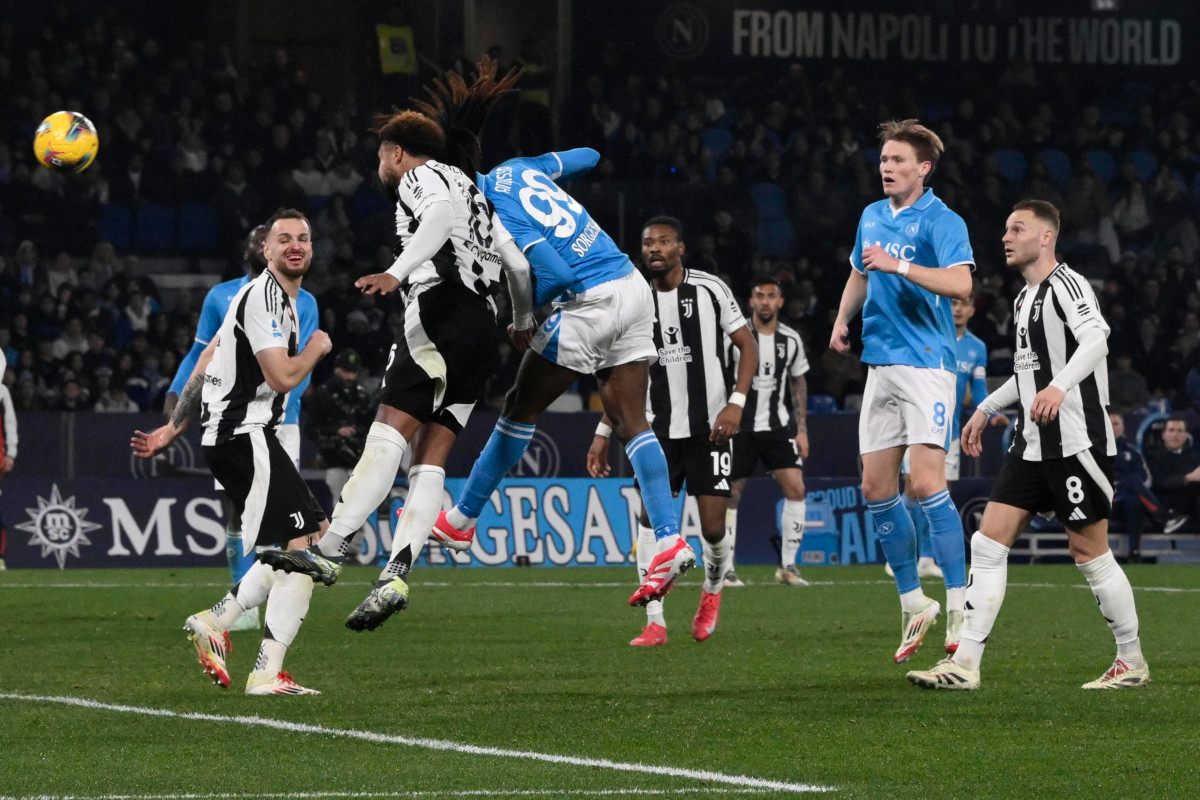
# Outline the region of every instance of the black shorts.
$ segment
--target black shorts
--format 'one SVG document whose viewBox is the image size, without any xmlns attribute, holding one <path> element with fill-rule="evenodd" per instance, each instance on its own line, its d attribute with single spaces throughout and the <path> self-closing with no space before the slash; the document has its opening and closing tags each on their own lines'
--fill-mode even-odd
<svg viewBox="0 0 1200 800">
<path fill-rule="evenodd" d="M 733 464 L 731 478 L 737 480 L 753 475 L 758 462 L 762 462 L 767 471 L 791 468 L 802 468 L 803 462 L 794 438 L 785 430 L 778 431 L 749 431 L 739 432 L 733 439 Z"/>
<path fill-rule="evenodd" d="M 709 442 L 706 434 L 682 439 L 660 438 L 668 466 L 672 494 L 678 495 L 686 481 L 688 494 L 696 496 L 730 497 L 732 462 L 731 442 L 720 445 Z"/>
<path fill-rule="evenodd" d="M 226 443 L 202 447 L 213 477 L 219 481 L 232 502 L 235 516 L 241 520 L 243 540 L 256 546 L 285 545 L 291 540 L 320 530 L 320 523 L 327 517 L 272 430 L 260 429 L 235 436 Z"/>
<path fill-rule="evenodd" d="M 442 282 L 421 293 L 405 307 L 404 337 L 392 346 L 380 393 L 380 403 L 407 413 L 422 423 L 435 422 L 460 433 L 497 361 L 499 336 L 494 314 L 483 298 L 455 282 Z"/>
<path fill-rule="evenodd" d="M 1042 461 L 1028 461 L 1012 455 L 1006 455 L 989 500 L 1035 513 L 1053 512 L 1067 529 L 1076 529 L 1110 517 L 1112 506 L 1114 459 L 1106 455 L 1103 446 L 1097 446 L 1072 456 Z"/>
</svg>

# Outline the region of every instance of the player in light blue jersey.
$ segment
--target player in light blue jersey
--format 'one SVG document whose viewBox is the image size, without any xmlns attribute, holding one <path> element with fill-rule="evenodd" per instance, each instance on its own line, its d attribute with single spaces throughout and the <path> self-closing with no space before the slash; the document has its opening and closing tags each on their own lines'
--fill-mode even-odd
<svg viewBox="0 0 1200 800">
<path fill-rule="evenodd" d="M 945 475 L 948 485 L 959 479 L 961 464 L 961 434 L 962 420 L 987 397 L 986 370 L 988 359 L 987 347 L 984 342 L 967 329 L 967 324 L 975 312 L 975 293 L 973 288 L 971 296 L 966 302 L 955 298 L 951 303 L 956 335 L 957 366 L 956 371 L 956 412 L 953 416 L 952 438 L 945 462 Z M 927 519 L 915 493 L 915 485 L 911 478 L 908 455 L 901 469 L 905 486 L 904 502 L 918 534 L 918 577 L 923 578 L 944 578 L 942 570 L 938 567 L 932 546 Z M 1008 426 L 1009 418 L 1002 414 L 996 414 L 990 421 L 991 426 Z M 888 574 L 893 574 L 889 565 Z"/>
<path fill-rule="evenodd" d="M 639 606 L 661 598 L 695 561 L 695 554 L 679 534 L 665 455 L 645 416 L 650 360 L 658 357 L 653 338 L 654 306 L 649 287 L 627 258 L 580 204 L 554 182 L 586 173 L 600 158 L 594 150 L 580 149 L 506 161 L 489 173 L 477 176 L 477 184 L 494 207 L 496 215 L 533 267 L 535 304 L 552 301 L 555 309 L 534 334 L 491 437 L 478 458 L 456 507 L 440 515 L 430 534 L 450 548 L 463 551 L 472 545 L 475 524 L 490 496 L 527 449 L 541 413 L 584 374 L 595 374 L 609 426 L 603 419 L 597 432 L 607 437 L 615 427 L 636 474 L 659 551 L 630 603 Z M 455 119 L 477 137 L 483 118 L 471 113 L 471 90 L 432 92 L 430 109 Z M 487 66 L 481 62 L 476 86 L 487 81 Z"/>
<path fill-rule="evenodd" d="M 555 309 L 539 328 L 523 360 L 496 427 L 473 470 L 456 506 L 440 516 L 432 534 L 448 546 L 465 549 L 473 539 L 475 522 L 492 493 L 525 452 L 541 413 L 584 374 L 596 374 L 607 422 L 602 421 L 596 433 L 607 438 L 614 429 L 622 440 L 640 485 L 658 551 L 630 604 L 642 605 L 665 596 L 678 576 L 694 565 L 695 554 L 679 534 L 664 453 L 648 422 L 645 409 L 651 360 L 658 356 L 653 340 L 654 307 L 649 288 L 632 263 L 587 212 L 585 208 L 554 182 L 588 172 L 600 159 L 597 151 L 584 148 L 507 161 L 476 180 L 532 266 L 536 303 L 553 302 Z"/>
<path fill-rule="evenodd" d="M 168 417 L 172 415 L 176 403 L 201 354 L 218 332 L 233 298 L 243 286 L 258 277 L 266 266 L 263 245 L 268 231 L 266 225 L 259 225 L 249 234 L 243 257 L 247 270 L 247 276 L 217 284 L 206 294 L 192 348 L 182 360 L 166 395 L 165 412 Z M 235 586 L 253 563 L 255 556 L 242 553 L 240 524 L 227 497 L 223 491 L 220 496 L 226 523 L 226 551 L 232 582 Z M 309 373 L 290 394 L 283 422 L 277 427 L 277 437 L 298 468 L 300 459 L 300 442 L 299 423 L 301 398 L 311 379 Z M 301 288 L 296 302 L 299 325 L 299 343 L 300 350 L 318 328 L 319 318 L 316 300 L 310 292 Z M 230 630 L 257 629 L 259 622 L 257 607 L 246 611 Z"/>
<path fill-rule="evenodd" d="M 942 607 L 922 592 L 917 570 L 916 531 L 899 495 L 899 473 L 906 448 L 910 450 L 914 491 L 929 522 L 932 545 L 946 576 L 948 616 L 946 650 L 953 653 L 959 643 L 966 579 L 963 527 L 946 485 L 944 467 L 955 411 L 956 347 L 950 300 L 970 297 L 974 261 L 965 223 L 924 185 L 945 148 L 937 135 L 914 120 L 881 124 L 880 171 L 885 199 L 869 205 L 862 213 L 850 262 L 852 267 L 831 336 L 830 347 L 843 354 L 849 350 L 849 321 L 863 311 L 863 362 L 870 366 L 858 426 L 863 465 L 862 492 L 875 523 L 887 562 L 893 568 L 902 609 L 902 641 L 893 658 L 900 664 L 916 653 Z"/>
</svg>

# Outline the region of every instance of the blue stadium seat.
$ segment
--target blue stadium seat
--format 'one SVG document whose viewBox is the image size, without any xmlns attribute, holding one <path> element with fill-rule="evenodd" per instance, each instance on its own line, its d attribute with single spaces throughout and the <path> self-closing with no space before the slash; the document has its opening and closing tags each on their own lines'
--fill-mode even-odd
<svg viewBox="0 0 1200 800">
<path fill-rule="evenodd" d="M 1037 157 L 1046 168 L 1051 180 L 1060 187 L 1065 187 L 1069 182 L 1073 174 L 1073 168 L 1069 157 L 1060 149 L 1048 148 L 1039 152 Z"/>
<path fill-rule="evenodd" d="M 1005 148 L 993 152 L 999 174 L 1015 187 L 1022 184 L 1028 168 L 1028 161 L 1022 152 L 1013 149 Z"/>
<path fill-rule="evenodd" d="M 1083 153 L 1083 158 L 1089 162 L 1097 174 L 1100 180 L 1106 184 L 1111 183 L 1117 173 L 1117 166 L 1114 158 L 1109 152 L 1101 150 L 1091 150 Z"/>
<path fill-rule="evenodd" d="M 814 394 L 809 396 L 808 401 L 808 411 L 811 413 L 828 413 L 837 412 L 839 409 L 837 400 L 835 396 L 826 394 Z"/>
<path fill-rule="evenodd" d="M 211 251 L 216 248 L 218 219 L 217 209 L 204 204 L 195 203 L 186 205 L 179 211 L 179 248 L 185 251 Z"/>
<path fill-rule="evenodd" d="M 949 101 L 941 98 L 926 101 L 922 107 L 922 116 L 926 121 L 936 123 L 944 120 L 950 117 L 953 113 Z"/>
<path fill-rule="evenodd" d="M 104 204 L 101 208 L 100 224 L 100 237 L 111 244 L 118 250 L 125 250 L 129 248 L 131 241 L 131 216 L 129 210 L 124 206 Z"/>
<path fill-rule="evenodd" d="M 360 222 L 380 212 L 386 212 L 391 209 L 391 205 L 378 189 L 372 186 L 365 180 L 353 196 L 351 204 L 351 214 L 355 222 Z"/>
<path fill-rule="evenodd" d="M 137 209 L 134 231 L 134 240 L 136 249 L 144 251 L 164 251 L 172 248 L 176 242 L 175 229 L 175 211 L 168 206 L 156 204 L 148 204 Z"/>
<path fill-rule="evenodd" d="M 711 151 L 716 161 L 721 161 L 732 145 L 734 140 L 732 135 L 727 129 L 716 127 L 711 127 L 704 130 L 701 137 L 703 146 Z"/>
<path fill-rule="evenodd" d="M 772 182 L 761 182 L 751 185 L 750 194 L 758 212 L 759 220 L 758 250 L 765 256 L 772 258 L 786 258 L 792 255 L 793 235 L 792 226 L 788 211 L 786 194 L 781 186 Z"/>
<path fill-rule="evenodd" d="M 1158 170 L 1159 166 L 1159 160 L 1154 154 L 1146 150 L 1139 149 L 1128 154 L 1133 163 L 1137 174 L 1138 181 L 1145 183 L 1154 177 Z"/>
</svg>

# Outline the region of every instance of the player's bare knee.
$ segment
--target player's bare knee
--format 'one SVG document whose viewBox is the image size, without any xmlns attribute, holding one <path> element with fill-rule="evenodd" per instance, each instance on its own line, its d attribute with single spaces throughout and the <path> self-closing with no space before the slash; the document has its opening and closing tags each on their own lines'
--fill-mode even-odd
<svg viewBox="0 0 1200 800">
<path fill-rule="evenodd" d="M 898 482 L 894 479 L 880 481 L 868 478 L 868 476 L 864 475 L 862 485 L 862 491 L 865 501 L 869 503 L 885 500 L 897 494 L 899 490 Z"/>
<path fill-rule="evenodd" d="M 924 475 L 911 475 L 906 484 L 906 493 L 913 499 L 920 500 L 931 496 L 946 489 L 945 481 L 932 476 Z"/>
</svg>

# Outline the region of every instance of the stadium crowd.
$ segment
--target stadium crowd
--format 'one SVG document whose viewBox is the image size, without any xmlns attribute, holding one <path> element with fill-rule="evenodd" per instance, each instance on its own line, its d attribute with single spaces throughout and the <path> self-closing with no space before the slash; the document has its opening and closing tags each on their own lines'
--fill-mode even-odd
<svg viewBox="0 0 1200 800">
<path fill-rule="evenodd" d="M 1200 238 L 1195 221 L 1200 195 L 1200 134 L 1189 121 L 1200 116 L 1200 81 L 1152 87 L 1131 82 L 1117 93 L 1013 60 L 996 80 L 967 70 L 950 82 L 923 69 L 902 80 L 859 81 L 846 70 L 794 63 L 775 74 L 714 75 L 638 71 L 615 45 L 562 102 L 560 147 L 592 146 L 604 156 L 596 170 L 572 189 L 630 253 L 636 250 L 640 220 L 664 210 L 685 220 L 691 264 L 723 275 L 742 299 L 757 274 L 775 274 L 786 288 L 784 320 L 805 334 L 813 366 L 809 390 L 843 405 L 861 391 L 865 372 L 857 357 L 826 349 L 859 210 L 879 197 L 875 129 L 881 119 L 918 117 L 940 133 L 947 150 L 931 182 L 935 191 L 968 222 L 977 259 L 978 311 L 971 326 L 991 349 L 990 373 L 1003 376 L 1011 367 L 1012 301 L 1019 278 L 1003 269 L 999 237 L 1013 201 L 1027 197 L 1048 199 L 1064 210 L 1063 257 L 1095 282 L 1112 329 L 1112 394 L 1118 411 L 1195 408 L 1200 402 Z M 171 302 L 140 259 L 172 256 L 199 270 L 201 257 L 228 256 L 223 280 L 240 274 L 244 233 L 280 206 L 302 207 L 313 219 L 316 255 L 304 286 L 315 294 L 336 348 L 354 347 L 367 375 L 380 374 L 397 317 L 391 302 L 355 292 L 352 279 L 391 262 L 391 210 L 375 179 L 377 141 L 366 130 L 373 112 L 351 94 L 333 99 L 316 92 L 284 49 L 265 62 L 239 63 L 227 46 L 215 51 L 201 41 L 160 41 L 111 9 L 100 9 L 81 25 L 51 18 L 31 28 L 0 20 L 0 344 L 10 361 L 5 378 L 19 410 L 156 410 L 194 330 L 198 307 Z M 67 179 L 39 168 L 29 156 L 33 130 L 43 116 L 62 107 L 81 110 L 96 123 L 102 145 L 97 165 Z M 529 117 L 498 113 L 485 155 L 496 158 L 542 137 L 517 130 Z M 511 357 L 488 391 L 497 400 L 511 379 Z"/>
</svg>

